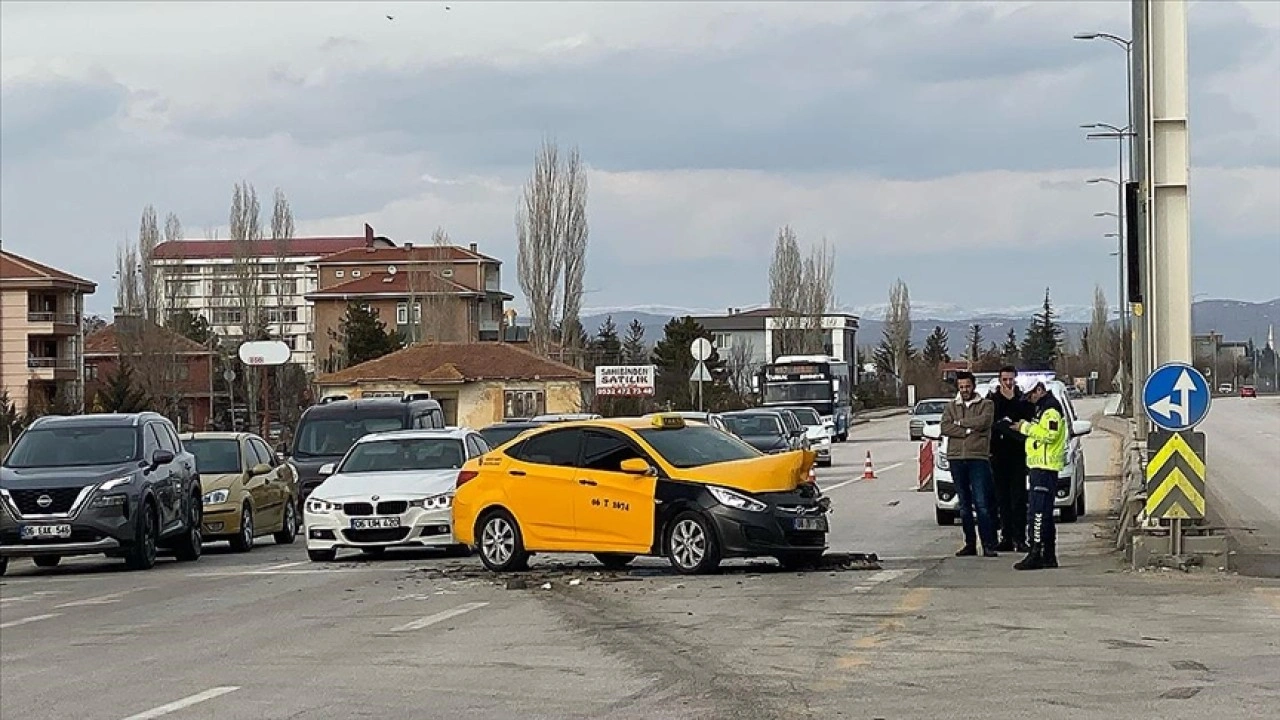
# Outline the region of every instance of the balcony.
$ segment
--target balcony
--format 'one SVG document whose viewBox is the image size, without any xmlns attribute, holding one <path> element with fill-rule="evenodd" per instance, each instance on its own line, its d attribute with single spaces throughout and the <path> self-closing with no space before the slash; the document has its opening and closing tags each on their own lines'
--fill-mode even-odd
<svg viewBox="0 0 1280 720">
<path fill-rule="evenodd" d="M 500 340 L 500 322 L 492 320 L 480 320 L 478 323 L 478 340 L 484 342 L 494 342 Z"/>
<path fill-rule="evenodd" d="M 32 356 L 27 359 L 29 377 L 34 380 L 60 380 L 75 379 L 78 375 L 77 363 L 72 358 L 64 357 Z"/>
<path fill-rule="evenodd" d="M 43 311 L 28 311 L 27 320 L 30 325 L 37 326 L 30 328 L 30 331 L 38 334 L 65 335 L 77 334 L 80 330 L 80 319 L 75 313 L 63 313 Z"/>
</svg>

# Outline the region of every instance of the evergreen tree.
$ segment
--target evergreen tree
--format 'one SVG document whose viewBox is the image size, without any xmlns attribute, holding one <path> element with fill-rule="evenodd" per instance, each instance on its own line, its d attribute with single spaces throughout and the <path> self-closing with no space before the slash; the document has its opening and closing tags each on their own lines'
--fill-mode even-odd
<svg viewBox="0 0 1280 720">
<path fill-rule="evenodd" d="M 15 404 L 11 401 L 7 390 L 0 389 L 0 443 L 7 447 L 20 432 L 22 428 L 21 423 L 21 416 L 18 412 Z"/>
<path fill-rule="evenodd" d="M 187 308 L 183 308 L 170 313 L 167 323 L 169 329 L 205 347 L 209 347 L 214 339 L 214 334 L 205 318 Z"/>
<path fill-rule="evenodd" d="M 967 338 L 967 359 L 971 365 L 979 360 L 982 350 L 982 325 L 974 323 L 970 326 Z"/>
<path fill-rule="evenodd" d="M 652 364 L 656 365 L 655 398 L 659 405 L 669 404 L 674 409 L 685 409 L 696 408 L 697 392 L 696 384 L 689 381 L 697 364 L 690 352 L 691 343 L 697 338 L 713 339 L 708 331 L 689 316 L 674 318 L 664 326 L 664 337 L 656 345 L 652 353 Z M 705 363 L 714 381 L 704 383 L 702 388 L 704 409 L 713 410 L 720 407 L 731 391 L 725 376 L 724 362 L 715 348 Z"/>
<path fill-rule="evenodd" d="M 628 327 L 626 335 L 622 342 L 622 354 L 624 362 L 628 364 L 646 364 L 649 360 L 647 346 L 644 338 L 645 329 L 638 319 L 633 319 Z"/>
<path fill-rule="evenodd" d="M 872 353 L 872 357 L 878 374 L 892 374 L 894 369 L 894 351 L 887 337 L 881 339 L 880 343 L 876 346 Z"/>
<path fill-rule="evenodd" d="M 104 386 L 99 389 L 95 397 L 94 406 L 97 411 L 109 413 L 134 413 L 150 409 L 150 404 L 146 394 L 136 381 L 130 363 L 121 362 L 113 374 L 107 377 Z"/>
<path fill-rule="evenodd" d="M 936 369 L 943 363 L 950 361 L 949 348 L 949 334 L 940 326 L 936 326 L 927 338 L 923 351 L 923 357 L 927 370 L 931 372 Z"/>
<path fill-rule="evenodd" d="M 347 366 L 354 366 L 381 357 L 404 347 L 404 339 L 398 331 L 388 331 L 385 323 L 379 317 L 376 309 L 365 307 L 357 303 L 350 303 L 340 323 L 339 335 L 342 340 Z"/>
<path fill-rule="evenodd" d="M 1034 316 L 1025 336 L 1021 349 L 1021 359 L 1026 370 L 1052 370 L 1061 354 L 1062 348 L 1063 331 L 1056 321 L 1048 290 L 1047 288 L 1041 312 Z"/>
<path fill-rule="evenodd" d="M 610 314 L 599 327 L 595 337 L 591 342 L 592 354 L 592 365 L 620 365 L 623 357 L 623 344 L 619 337 L 618 330 Z"/>
<path fill-rule="evenodd" d="M 1003 364 L 1017 366 L 1020 361 L 1020 352 L 1015 330 L 1010 327 L 1005 341 L 998 353 Z"/>
</svg>

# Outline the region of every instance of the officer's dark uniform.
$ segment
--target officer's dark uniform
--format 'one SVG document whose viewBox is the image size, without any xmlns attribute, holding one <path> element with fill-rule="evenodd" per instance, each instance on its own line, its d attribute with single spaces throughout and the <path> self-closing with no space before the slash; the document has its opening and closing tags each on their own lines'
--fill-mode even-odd
<svg viewBox="0 0 1280 720">
<path fill-rule="evenodd" d="M 1034 417 L 1034 408 L 1026 399 L 1020 388 L 1015 385 L 1013 398 L 1006 398 L 997 387 L 987 396 L 993 401 L 995 422 L 992 433 L 991 456 L 997 511 L 1002 538 L 997 550 L 1026 552 L 1026 535 L 1028 511 L 1027 478 L 1028 471 L 1026 458 L 1025 439 L 1016 429 L 1019 423 Z"/>
<path fill-rule="evenodd" d="M 1034 421 L 1024 421 L 1017 426 L 1018 431 L 1024 435 L 1030 487 L 1027 515 L 1031 545 L 1028 555 L 1013 567 L 1019 570 L 1028 570 L 1057 567 L 1056 550 L 1056 528 L 1054 520 L 1055 494 L 1059 472 L 1065 465 L 1065 455 L 1068 432 L 1061 406 L 1050 392 L 1046 392 L 1036 405 L 1036 413 Z"/>
</svg>

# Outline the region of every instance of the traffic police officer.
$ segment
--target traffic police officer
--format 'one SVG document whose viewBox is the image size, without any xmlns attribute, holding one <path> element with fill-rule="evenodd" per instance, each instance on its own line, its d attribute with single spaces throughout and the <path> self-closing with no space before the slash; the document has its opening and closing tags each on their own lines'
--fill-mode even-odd
<svg viewBox="0 0 1280 720">
<path fill-rule="evenodd" d="M 1056 550 L 1056 529 L 1054 519 L 1055 493 L 1059 472 L 1065 465 L 1065 452 L 1068 434 L 1061 406 L 1042 382 L 1038 382 L 1026 397 L 1035 407 L 1034 421 L 1023 420 L 1016 425 L 1016 430 L 1024 436 L 1030 487 L 1027 515 L 1029 530 L 1030 548 L 1026 557 L 1013 566 L 1018 570 L 1032 570 L 1057 567 Z"/>
</svg>

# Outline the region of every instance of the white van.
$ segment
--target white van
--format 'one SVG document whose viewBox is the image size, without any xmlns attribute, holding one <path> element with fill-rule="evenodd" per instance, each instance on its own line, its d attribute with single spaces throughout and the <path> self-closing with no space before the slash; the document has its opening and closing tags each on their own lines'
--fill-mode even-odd
<svg viewBox="0 0 1280 720">
<path fill-rule="evenodd" d="M 1081 437 L 1092 432 L 1092 422 L 1079 420 L 1064 382 L 1033 374 L 1018 376 L 1018 384 L 1025 392 L 1037 382 L 1042 381 L 1062 406 L 1071 432 L 1066 451 L 1066 464 L 1060 472 L 1055 493 L 1055 504 L 1062 522 L 1072 523 L 1085 513 L 1085 459 Z M 952 525 L 957 517 L 958 502 L 947 459 L 947 439 L 942 437 L 940 424 L 925 426 L 924 436 L 939 442 L 934 455 L 934 485 L 936 521 L 940 525 Z M 997 390 L 998 379 L 978 385 L 978 392 L 986 395 Z"/>
</svg>

